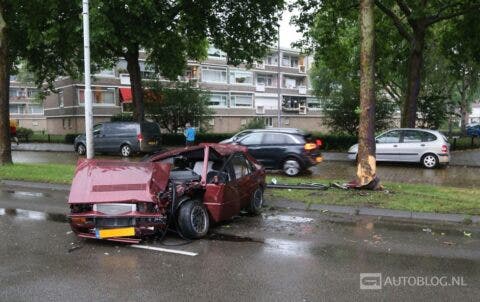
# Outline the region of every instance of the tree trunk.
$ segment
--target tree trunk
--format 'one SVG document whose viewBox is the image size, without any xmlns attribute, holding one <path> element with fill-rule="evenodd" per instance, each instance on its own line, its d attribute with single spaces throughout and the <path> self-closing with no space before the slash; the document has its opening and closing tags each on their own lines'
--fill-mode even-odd
<svg viewBox="0 0 480 302">
<path fill-rule="evenodd" d="M 407 90 L 405 101 L 403 105 L 401 124 L 401 127 L 415 128 L 417 108 L 417 100 L 420 92 L 421 78 L 421 73 L 423 66 L 423 57 L 426 27 L 422 22 L 417 22 L 413 38 L 411 42 L 409 57 L 408 61 Z"/>
<path fill-rule="evenodd" d="M 466 94 L 465 90 L 462 90 L 460 94 L 461 94 L 460 107 L 460 120 L 461 118 L 460 125 L 462 135 L 466 135 L 466 125 L 468 122 L 468 103 L 466 99 Z"/>
<path fill-rule="evenodd" d="M 375 42 L 374 27 L 373 0 L 360 0 L 360 24 L 361 38 L 360 71 L 361 75 L 360 92 L 360 107 L 361 111 L 359 125 L 359 139 L 358 154 L 357 171 L 358 185 L 364 186 L 374 181 L 376 174 L 375 141 L 374 135 L 375 117 L 375 77 L 374 65 L 375 61 L 374 40 Z"/>
<path fill-rule="evenodd" d="M 4 10 L 3 3 L 0 3 L 0 165 L 8 164 L 12 164 L 11 147 L 10 137 L 9 116 L 9 63 L 7 25 L 3 17 Z"/>
<path fill-rule="evenodd" d="M 139 52 L 138 47 L 133 50 L 129 50 L 125 58 L 127 61 L 127 69 L 129 73 L 131 84 L 132 95 L 134 107 L 133 118 L 139 122 L 144 122 L 144 113 L 143 92 L 139 61 Z"/>
</svg>

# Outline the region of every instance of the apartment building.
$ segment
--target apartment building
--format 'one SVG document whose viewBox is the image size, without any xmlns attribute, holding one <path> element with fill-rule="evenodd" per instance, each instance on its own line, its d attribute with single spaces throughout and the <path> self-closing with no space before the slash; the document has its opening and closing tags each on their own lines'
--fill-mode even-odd
<svg viewBox="0 0 480 302">
<path fill-rule="evenodd" d="M 234 132 L 254 117 L 264 117 L 267 126 L 277 126 L 278 109 L 281 114 L 282 127 L 294 127 L 312 130 L 323 130 L 319 101 L 313 96 L 308 75 L 308 70 L 312 63 L 311 58 L 291 49 L 281 49 L 279 53 L 275 50 L 262 61 L 249 68 L 243 65 L 235 67 L 227 65 L 226 53 L 211 47 L 208 52 L 208 57 L 204 62 L 189 61 L 185 74 L 178 79 L 182 81 L 191 81 L 201 88 L 210 92 L 210 105 L 216 113 L 210 122 L 213 132 Z M 46 126 L 50 134 L 76 133 L 84 131 L 84 88 L 83 83 L 67 78 L 61 78 L 55 83 L 59 93 L 48 96 L 44 103 L 45 109 Z M 110 119 L 110 117 L 125 110 L 125 103 L 131 103 L 130 80 L 126 68 L 126 61 L 120 59 L 115 68 L 95 74 L 92 81 L 93 114 L 95 123 Z M 148 68 L 143 57 L 140 65 L 143 78 L 152 78 L 155 74 Z M 278 83 L 280 83 L 280 108 L 278 100 L 279 96 Z M 277 66 L 280 59 L 280 70 Z M 160 81 L 168 81 L 160 77 Z"/>
<path fill-rule="evenodd" d="M 15 76 L 11 76 L 9 94 L 9 103 L 10 119 L 16 121 L 18 127 L 29 128 L 35 131 L 42 131 L 46 130 L 46 119 L 44 115 L 44 110 L 42 102 L 37 98 L 38 90 L 33 84 L 27 84 L 19 82 Z"/>
</svg>

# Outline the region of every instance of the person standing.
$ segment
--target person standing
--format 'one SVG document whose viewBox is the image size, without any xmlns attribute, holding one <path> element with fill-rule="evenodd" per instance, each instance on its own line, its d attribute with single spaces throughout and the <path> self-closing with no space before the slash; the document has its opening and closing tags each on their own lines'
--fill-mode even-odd
<svg viewBox="0 0 480 302">
<path fill-rule="evenodd" d="M 15 144 L 19 145 L 19 141 L 17 135 L 17 129 L 16 122 L 14 120 L 10 120 L 10 133 L 11 139 L 12 139 L 17 143 Z"/>
<path fill-rule="evenodd" d="M 195 141 L 195 137 L 196 133 L 195 132 L 195 128 L 190 125 L 190 123 L 186 123 L 184 133 L 184 135 L 186 139 L 186 147 L 193 146 Z"/>
</svg>

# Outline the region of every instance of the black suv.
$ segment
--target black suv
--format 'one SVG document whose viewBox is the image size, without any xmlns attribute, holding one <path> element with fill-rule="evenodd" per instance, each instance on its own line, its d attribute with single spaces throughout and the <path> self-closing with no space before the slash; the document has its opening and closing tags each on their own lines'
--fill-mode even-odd
<svg viewBox="0 0 480 302">
<path fill-rule="evenodd" d="M 230 139 L 223 141 L 222 143 L 240 144 L 247 147 L 250 154 L 263 165 L 268 169 L 283 170 L 289 176 L 294 176 L 314 165 L 322 161 L 322 158 L 319 149 L 321 145 L 321 139 L 314 140 L 311 135 L 301 130 L 293 128 L 273 128 L 269 129 L 250 129 L 239 133 Z"/>
</svg>

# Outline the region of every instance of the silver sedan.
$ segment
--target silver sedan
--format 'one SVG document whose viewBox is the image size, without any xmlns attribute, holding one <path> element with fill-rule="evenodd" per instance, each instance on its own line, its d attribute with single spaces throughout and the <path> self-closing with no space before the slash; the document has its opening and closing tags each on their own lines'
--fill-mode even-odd
<svg viewBox="0 0 480 302">
<path fill-rule="evenodd" d="M 376 161 L 401 162 L 407 162 L 420 163 L 426 168 L 432 168 L 436 167 L 440 164 L 448 164 L 450 161 L 450 146 L 445 136 L 437 131 L 424 129 L 406 128 L 390 129 L 376 137 Z M 357 160 L 358 144 L 354 144 L 348 151 L 348 157 L 352 160 Z"/>
</svg>

